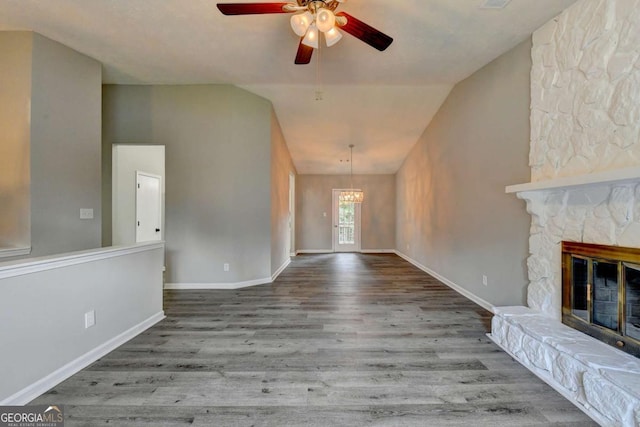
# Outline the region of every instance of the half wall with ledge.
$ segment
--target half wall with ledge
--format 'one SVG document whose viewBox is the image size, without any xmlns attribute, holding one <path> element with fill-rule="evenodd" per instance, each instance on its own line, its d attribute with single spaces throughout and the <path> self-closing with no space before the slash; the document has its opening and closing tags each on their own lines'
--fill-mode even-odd
<svg viewBox="0 0 640 427">
<path fill-rule="evenodd" d="M 151 242 L 129 246 L 113 247 L 0 263 L 0 341 L 3 349 L 0 353 L 0 405 L 22 405 L 27 403 L 164 318 L 162 292 L 163 280 L 164 242 Z"/>
</svg>

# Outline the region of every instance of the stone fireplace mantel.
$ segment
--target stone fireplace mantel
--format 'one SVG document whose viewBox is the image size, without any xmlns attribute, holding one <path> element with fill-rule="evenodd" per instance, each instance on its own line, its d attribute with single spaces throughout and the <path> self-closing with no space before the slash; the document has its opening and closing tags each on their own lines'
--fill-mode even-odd
<svg viewBox="0 0 640 427">
<path fill-rule="evenodd" d="M 585 187 L 609 185 L 622 185 L 627 184 L 640 183 L 640 167 L 627 168 L 600 172 L 576 176 L 563 177 L 547 180 L 506 186 L 505 193 L 518 193 L 518 197 L 522 199 L 527 198 L 519 196 L 521 193 L 573 189 L 577 187 Z"/>
</svg>

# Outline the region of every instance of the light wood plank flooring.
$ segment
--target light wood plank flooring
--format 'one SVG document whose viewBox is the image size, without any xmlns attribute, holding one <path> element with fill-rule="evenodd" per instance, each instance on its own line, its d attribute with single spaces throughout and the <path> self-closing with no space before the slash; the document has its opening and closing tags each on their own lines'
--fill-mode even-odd
<svg viewBox="0 0 640 427">
<path fill-rule="evenodd" d="M 581 426 L 595 425 L 590 419 L 497 347 L 485 335 L 490 329 L 491 314 L 395 255 L 331 254 L 297 256 L 275 283 L 234 291 L 166 291 L 165 300 L 166 319 L 31 403 L 38 404 L 65 404 L 68 425 L 153 426 L 193 425 L 204 426 Z"/>
</svg>

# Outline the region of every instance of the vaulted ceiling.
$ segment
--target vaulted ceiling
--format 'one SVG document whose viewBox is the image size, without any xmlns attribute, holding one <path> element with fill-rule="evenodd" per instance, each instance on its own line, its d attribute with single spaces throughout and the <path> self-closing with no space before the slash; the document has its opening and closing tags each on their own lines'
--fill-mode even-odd
<svg viewBox="0 0 640 427">
<path fill-rule="evenodd" d="M 215 0 L 0 0 L 0 30 L 32 30 L 103 62 L 103 82 L 117 84 L 234 84 L 269 99 L 273 104 L 298 172 L 323 174 L 349 173 L 342 160 L 349 157 L 348 144 L 354 144 L 354 173 L 395 173 L 442 103 L 453 85 L 524 40 L 536 29 L 570 5 L 576 0 L 510 0 L 503 9 L 483 9 L 485 3 L 501 3 L 505 0 L 348 0 L 338 8 L 391 36 L 395 40 L 386 51 L 380 52 L 347 34 L 334 47 L 316 50 L 309 65 L 293 65 L 299 39 L 290 28 L 288 14 L 224 16 L 217 10 Z M 237 0 L 240 4 L 253 1 Z"/>
</svg>

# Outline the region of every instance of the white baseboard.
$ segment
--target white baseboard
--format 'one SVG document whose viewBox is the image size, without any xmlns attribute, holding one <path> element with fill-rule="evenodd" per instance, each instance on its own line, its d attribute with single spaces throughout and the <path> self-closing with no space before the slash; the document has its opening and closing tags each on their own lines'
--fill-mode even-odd
<svg viewBox="0 0 640 427">
<path fill-rule="evenodd" d="M 164 289 L 173 290 L 232 290 L 245 288 L 264 284 L 268 284 L 272 282 L 271 277 L 241 282 L 221 283 L 167 283 L 164 285 Z"/>
<path fill-rule="evenodd" d="M 24 405 L 43 394 L 50 389 L 83 369 L 160 321 L 165 318 L 164 312 L 161 311 L 111 339 L 72 361 L 48 375 L 5 399 L 0 402 L 0 406 L 15 405 Z"/>
<path fill-rule="evenodd" d="M 333 249 L 313 249 L 307 250 L 303 249 L 301 250 L 297 250 L 295 254 L 320 254 L 335 253 Z M 358 252 L 365 254 L 379 254 L 392 253 L 396 253 L 396 250 L 392 249 L 362 249 Z"/>
<path fill-rule="evenodd" d="M 276 280 L 277 278 L 287 266 L 291 263 L 291 259 L 290 258 L 286 258 L 288 259 L 280 266 L 276 272 L 272 274 L 271 281 L 272 282 Z"/>
<path fill-rule="evenodd" d="M 399 251 L 395 250 L 395 253 L 418 268 L 429 274 L 454 290 L 492 313 L 495 313 L 495 306 L 474 294 L 434 271 Z"/>
<path fill-rule="evenodd" d="M 222 283 L 165 283 L 164 289 L 173 290 L 235 290 L 260 285 L 272 283 L 291 262 L 291 259 L 287 259 L 271 277 L 251 280 L 249 281 Z"/>
</svg>

